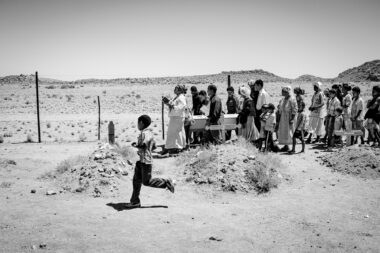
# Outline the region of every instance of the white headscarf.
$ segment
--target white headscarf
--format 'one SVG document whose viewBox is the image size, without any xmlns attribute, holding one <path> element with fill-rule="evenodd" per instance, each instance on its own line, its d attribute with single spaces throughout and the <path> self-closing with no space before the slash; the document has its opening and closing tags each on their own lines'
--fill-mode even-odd
<svg viewBox="0 0 380 253">
<path fill-rule="evenodd" d="M 290 97 L 293 97 L 292 87 L 289 85 L 285 86 L 282 86 L 281 89 L 287 91 L 289 93 Z"/>
<path fill-rule="evenodd" d="M 322 88 L 323 84 L 322 83 L 318 81 L 319 82 L 314 82 L 313 84 L 313 88 L 314 86 L 318 87 L 319 91 L 322 91 Z"/>
<path fill-rule="evenodd" d="M 245 97 L 250 97 L 251 91 L 250 89 L 244 86 L 240 87 L 240 94 Z"/>
</svg>

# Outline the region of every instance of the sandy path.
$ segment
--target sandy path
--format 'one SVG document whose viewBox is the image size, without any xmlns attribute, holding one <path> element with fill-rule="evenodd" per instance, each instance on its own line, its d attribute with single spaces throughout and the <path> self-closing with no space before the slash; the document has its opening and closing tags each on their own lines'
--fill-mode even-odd
<svg viewBox="0 0 380 253">
<path fill-rule="evenodd" d="M 1 181 L 13 183 L 9 188 L 0 188 L 0 252 L 197 252 L 378 252 L 380 248 L 380 216 L 378 209 L 380 202 L 380 180 L 365 180 L 330 172 L 328 168 L 322 167 L 314 159 L 314 151 L 298 156 L 283 156 L 285 162 L 289 166 L 281 172 L 291 175 L 292 181 L 282 183 L 279 188 L 266 195 L 257 196 L 253 195 L 214 192 L 207 188 L 200 188 L 179 182 L 174 195 L 167 191 L 143 188 L 142 193 L 143 206 L 147 208 L 119 211 L 105 204 L 127 202 L 131 191 L 131 183 L 127 182 L 119 197 L 111 199 L 100 198 L 96 199 L 81 195 L 61 194 L 50 196 L 45 195 L 46 190 L 53 188 L 52 184 L 35 179 L 44 172 L 52 170 L 58 162 L 70 156 L 90 152 L 97 143 L 74 143 L 61 145 L 52 144 L 23 144 L 15 145 L 7 144 L 0 147 L 0 158 L 14 159 L 18 164 L 14 170 L 0 169 Z M 164 176 L 178 177 L 178 168 L 172 158 L 156 161 L 156 169 Z M 47 243 L 47 249 L 38 249 L 41 243 Z M 37 190 L 36 194 L 29 193 L 32 188 Z M 222 241 L 208 240 L 212 236 Z M 32 245 L 36 245 L 37 250 L 32 250 Z M 150 206 L 165 206 L 154 208 L 148 208 Z"/>
</svg>

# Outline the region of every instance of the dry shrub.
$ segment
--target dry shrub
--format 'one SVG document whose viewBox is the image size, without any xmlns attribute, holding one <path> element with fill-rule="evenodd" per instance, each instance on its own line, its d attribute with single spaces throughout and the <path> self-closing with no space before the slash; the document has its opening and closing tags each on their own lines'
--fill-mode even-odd
<svg viewBox="0 0 380 253">
<path fill-rule="evenodd" d="M 46 128 L 50 128 L 51 127 L 51 123 L 49 121 L 46 126 L 48 127 Z"/>
<path fill-rule="evenodd" d="M 26 143 L 30 143 L 34 141 L 33 140 L 31 134 L 28 134 L 26 139 Z"/>
<path fill-rule="evenodd" d="M 4 141 L 4 140 L 2 136 L 0 136 L 0 143 L 3 143 Z"/>
<path fill-rule="evenodd" d="M 63 86 L 62 84 L 60 88 L 63 89 L 71 89 L 75 88 L 75 85 L 63 84 Z"/>
<path fill-rule="evenodd" d="M 79 136 L 79 142 L 83 142 L 86 141 L 87 138 L 84 133 L 81 133 Z"/>
<path fill-rule="evenodd" d="M 135 148 L 124 145 L 122 146 L 118 143 L 116 143 L 114 148 L 116 153 L 120 154 L 123 158 L 125 160 L 135 160 L 137 157 L 136 149 L 133 149 Z"/>
<path fill-rule="evenodd" d="M 40 177 L 42 179 L 55 178 L 60 175 L 64 174 L 66 172 L 72 170 L 70 169 L 77 165 L 81 165 L 85 163 L 88 159 L 87 157 L 83 156 L 76 156 L 67 159 L 63 161 L 58 164 L 54 171 L 51 171 L 44 174 Z"/>
<path fill-rule="evenodd" d="M 44 88 L 49 89 L 54 89 L 57 87 L 53 85 L 49 85 Z"/>
</svg>

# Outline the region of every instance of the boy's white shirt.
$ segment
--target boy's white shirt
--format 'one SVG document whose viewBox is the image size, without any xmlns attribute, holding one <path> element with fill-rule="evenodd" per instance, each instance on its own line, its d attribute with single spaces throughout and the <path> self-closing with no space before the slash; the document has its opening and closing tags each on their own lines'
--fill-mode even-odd
<svg viewBox="0 0 380 253">
<path fill-rule="evenodd" d="M 153 162 L 152 154 L 152 150 L 154 143 L 154 141 L 152 129 L 148 128 L 144 128 L 140 133 L 138 137 L 138 146 L 145 144 L 145 148 L 138 148 L 138 152 L 137 152 L 140 157 L 140 162 L 143 163 L 148 164 L 152 164 Z"/>
</svg>

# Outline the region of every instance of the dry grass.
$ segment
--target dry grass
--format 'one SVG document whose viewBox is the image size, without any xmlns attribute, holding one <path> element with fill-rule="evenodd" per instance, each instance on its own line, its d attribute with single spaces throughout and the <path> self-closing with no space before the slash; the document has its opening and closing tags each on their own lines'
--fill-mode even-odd
<svg viewBox="0 0 380 253">
<path fill-rule="evenodd" d="M 66 159 L 58 164 L 54 171 L 45 173 L 40 177 L 41 179 L 56 178 L 57 175 L 61 175 L 68 171 L 70 171 L 72 167 L 76 166 L 77 165 L 81 165 L 85 163 L 88 159 L 88 157 L 84 156 L 77 156 Z"/>
<path fill-rule="evenodd" d="M 124 145 L 122 146 L 118 143 L 116 143 L 114 149 L 115 147 L 115 152 L 121 155 L 122 156 L 124 160 L 133 160 L 137 159 L 137 153 L 135 148 Z"/>
</svg>

